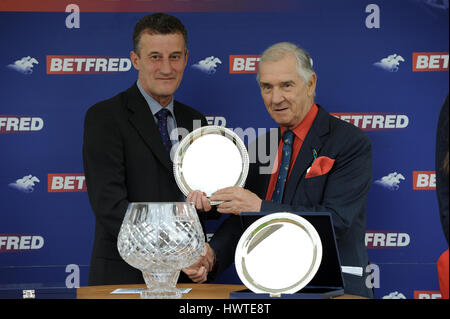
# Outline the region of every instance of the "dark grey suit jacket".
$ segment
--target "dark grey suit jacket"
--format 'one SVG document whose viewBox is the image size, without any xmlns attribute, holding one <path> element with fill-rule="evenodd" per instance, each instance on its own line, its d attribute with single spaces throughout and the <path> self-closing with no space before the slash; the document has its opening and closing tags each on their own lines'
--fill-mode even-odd
<svg viewBox="0 0 450 319">
<path fill-rule="evenodd" d="M 95 235 L 90 267 L 89 285 L 144 283 L 142 273 L 124 262 L 117 251 L 117 237 L 129 202 L 170 202 L 181 201 L 183 197 L 174 179 L 172 163 L 168 154 L 164 148 L 154 118 L 146 101 L 135 84 L 132 87 L 110 99 L 97 103 L 87 111 L 85 118 L 83 154 L 84 168 L 89 199 L 96 218 Z M 193 121 L 197 121 L 198 126 L 206 126 L 207 122 L 203 115 L 188 106 L 175 101 L 173 106 L 178 128 L 185 128 L 190 132 L 195 128 Z"/>
<path fill-rule="evenodd" d="M 345 293 L 373 297 L 372 289 L 366 288 L 366 267 L 369 262 L 365 246 L 366 202 L 372 178 L 372 157 L 370 140 L 361 130 L 353 125 L 332 116 L 319 106 L 319 111 L 304 141 L 286 185 L 283 201 L 279 204 L 264 200 L 260 211 L 267 212 L 330 212 L 336 236 L 341 265 L 346 266 L 362 267 L 363 277 L 344 273 Z M 216 232 L 210 242 L 218 258 L 217 274 L 223 272 L 234 260 L 234 252 L 238 241 L 243 232 L 252 220 L 244 217 L 234 215 L 226 219 Z M 246 184 L 246 188 L 255 193 L 261 198 L 265 198 L 270 178 L 269 174 L 260 174 L 261 163 L 257 162 L 251 166 Z M 335 161 L 331 170 L 326 174 L 311 178 L 305 179 L 306 172 L 313 162 L 313 148 L 317 151 L 319 156 L 327 156 Z M 262 136 L 263 139 L 270 140 L 267 136 Z M 255 149 L 260 145 L 257 140 Z M 267 143 L 266 150 L 271 149 Z"/>
<path fill-rule="evenodd" d="M 449 149 L 449 97 L 448 94 L 442 106 L 439 117 L 436 138 L 435 164 L 436 178 L 436 193 L 438 201 L 441 223 L 447 243 L 449 242 L 449 175 L 443 170 L 443 163 Z"/>
</svg>

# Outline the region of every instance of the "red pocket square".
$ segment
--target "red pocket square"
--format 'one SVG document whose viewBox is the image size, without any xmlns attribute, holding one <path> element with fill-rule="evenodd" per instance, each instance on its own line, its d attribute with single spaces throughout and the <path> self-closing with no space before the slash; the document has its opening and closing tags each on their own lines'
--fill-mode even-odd
<svg viewBox="0 0 450 319">
<path fill-rule="evenodd" d="M 325 156 L 321 156 L 316 158 L 310 168 L 308 168 L 305 178 L 310 178 L 320 176 L 325 174 L 329 172 L 334 164 L 335 160 Z"/>
</svg>

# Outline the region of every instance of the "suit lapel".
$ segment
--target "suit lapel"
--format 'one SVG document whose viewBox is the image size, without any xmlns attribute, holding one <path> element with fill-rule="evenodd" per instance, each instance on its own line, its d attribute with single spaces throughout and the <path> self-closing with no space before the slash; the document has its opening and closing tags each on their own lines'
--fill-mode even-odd
<svg viewBox="0 0 450 319">
<path fill-rule="evenodd" d="M 305 172 L 312 164 L 314 159 L 313 154 L 314 149 L 319 153 L 323 143 L 321 137 L 329 133 L 329 122 L 328 113 L 326 112 L 319 106 L 319 111 L 306 137 L 298 154 L 286 186 L 283 202 L 289 204 L 291 203 L 302 176 L 304 176 Z"/>
<path fill-rule="evenodd" d="M 147 145 L 163 165 L 170 171 L 172 171 L 172 164 L 169 155 L 164 148 L 162 144 L 160 135 L 158 130 L 152 113 L 144 98 L 138 89 L 135 83 L 127 92 L 128 99 L 127 106 L 132 112 L 129 120 Z"/>
<path fill-rule="evenodd" d="M 186 131 L 190 133 L 193 129 L 193 122 L 192 118 L 187 118 L 186 116 L 186 112 L 183 112 L 182 107 L 183 109 L 183 105 L 176 101 L 174 101 L 174 113 L 177 125 L 177 128 L 184 129 L 188 130 Z M 184 138 L 183 132 L 180 131 L 178 136 L 180 140 L 183 136 Z M 201 126 L 201 122 L 200 124 L 199 128 Z"/>
</svg>

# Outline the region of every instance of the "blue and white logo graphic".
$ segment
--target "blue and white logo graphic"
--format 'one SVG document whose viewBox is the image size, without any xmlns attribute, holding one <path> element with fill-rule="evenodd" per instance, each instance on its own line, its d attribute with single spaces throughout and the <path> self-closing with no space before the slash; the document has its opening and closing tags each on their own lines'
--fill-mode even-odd
<svg viewBox="0 0 450 319">
<path fill-rule="evenodd" d="M 400 173 L 394 172 L 392 173 L 391 173 L 386 176 L 384 176 L 380 179 L 375 181 L 374 183 L 392 191 L 397 190 L 399 189 L 399 185 L 401 181 L 405 180 L 405 177 Z"/>
<path fill-rule="evenodd" d="M 21 58 L 21 59 L 16 61 L 12 64 L 7 65 L 7 67 L 12 69 L 20 73 L 25 74 L 32 74 L 33 70 L 34 64 L 39 64 L 39 63 L 36 59 L 29 56 Z"/>
<path fill-rule="evenodd" d="M 382 59 L 378 62 L 375 62 L 373 65 L 386 71 L 391 72 L 397 72 L 399 69 L 400 62 L 405 62 L 405 59 L 401 56 L 396 54 L 392 54 L 387 57 Z"/>
<path fill-rule="evenodd" d="M 10 183 L 8 186 L 24 193 L 30 193 L 34 191 L 34 187 L 36 184 L 34 183 L 39 183 L 40 181 L 37 177 L 30 174 L 31 175 L 27 175 L 20 179 L 17 179 L 14 183 Z"/>
<path fill-rule="evenodd" d="M 219 58 L 212 56 L 211 56 L 204 59 L 193 65 L 192 64 L 192 68 L 199 70 L 204 73 L 210 75 L 215 73 L 218 66 L 218 64 L 222 64 L 222 62 Z"/>
</svg>

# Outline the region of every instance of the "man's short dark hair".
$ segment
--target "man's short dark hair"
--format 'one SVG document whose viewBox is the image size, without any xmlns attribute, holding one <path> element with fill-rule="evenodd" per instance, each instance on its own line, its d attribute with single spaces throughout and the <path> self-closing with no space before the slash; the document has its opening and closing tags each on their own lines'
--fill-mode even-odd
<svg viewBox="0 0 450 319">
<path fill-rule="evenodd" d="M 172 34 L 179 33 L 183 36 L 185 43 L 185 52 L 187 52 L 187 32 L 184 26 L 181 21 L 177 18 L 173 16 L 163 13 L 154 13 L 146 16 L 140 19 L 135 26 L 133 34 L 133 42 L 134 50 L 139 56 L 139 42 L 141 37 L 144 32 L 151 34 Z"/>
</svg>

